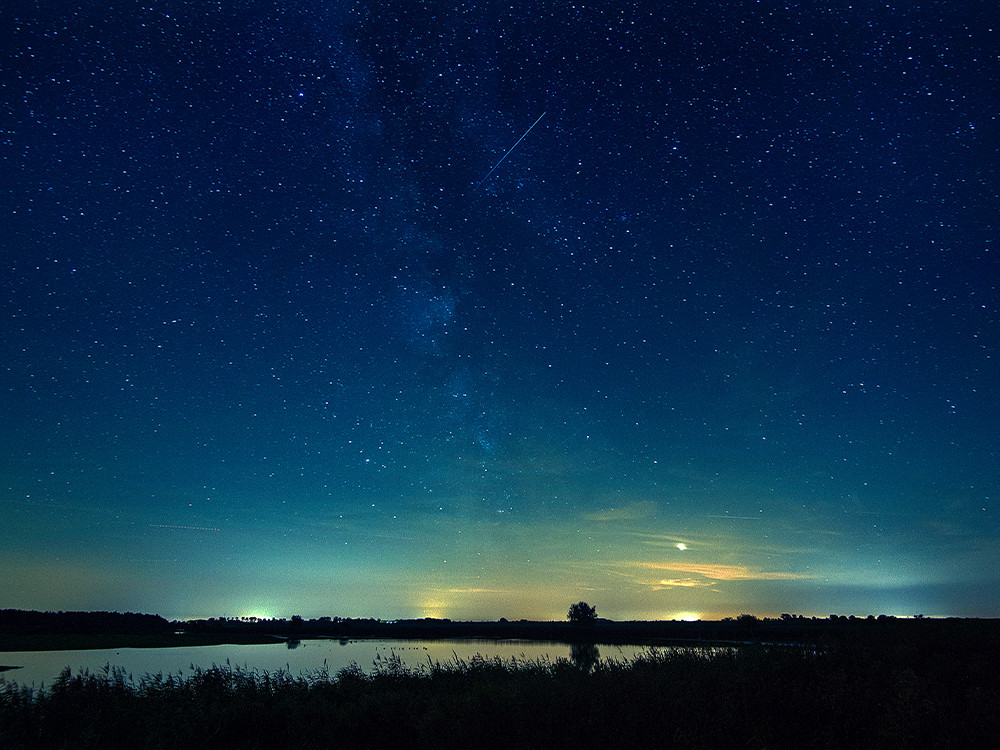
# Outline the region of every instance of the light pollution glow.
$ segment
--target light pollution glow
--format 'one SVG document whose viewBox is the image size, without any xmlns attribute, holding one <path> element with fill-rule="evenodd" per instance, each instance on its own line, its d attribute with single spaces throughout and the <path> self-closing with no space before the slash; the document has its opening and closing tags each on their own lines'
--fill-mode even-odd
<svg viewBox="0 0 1000 750">
<path fill-rule="evenodd" d="M 760 522 L 735 522 L 695 516 L 685 519 L 683 534 L 666 531 L 674 522 L 660 516 L 652 503 L 581 515 L 577 524 L 538 521 L 522 524 L 507 519 L 470 525 L 438 515 L 404 527 L 352 531 L 354 542 L 337 542 L 324 523 L 286 523 L 269 533 L 259 524 L 231 527 L 223 534 L 197 532 L 198 524 L 137 531 L 134 557 L 125 571 L 92 553 L 68 552 L 44 566 L 27 566 L 8 559 L 8 590 L 27 608 L 110 608 L 157 611 L 173 618 L 249 615 L 268 616 L 443 617 L 454 619 L 562 619 L 571 602 L 583 599 L 597 606 L 599 614 L 616 619 L 717 618 L 745 612 L 773 616 L 785 611 L 826 616 L 826 610 L 900 615 L 957 613 L 913 593 L 922 585 L 942 583 L 923 571 L 918 561 L 886 548 L 879 562 L 864 548 L 845 555 L 842 533 L 819 533 L 813 524 L 797 527 L 786 514 L 773 528 Z M 819 610 L 788 605 L 788 601 L 840 602 Z M 241 545 L 250 544 L 257 553 L 250 559 L 239 553 Z M 802 543 L 806 540 L 830 540 L 826 547 Z M 975 550 L 955 550 L 956 557 L 975 556 Z M 422 542 L 433 534 L 440 542 L 432 547 Z M 889 599 L 897 604 L 887 613 L 881 603 Z M 121 591 L 134 591 L 123 608 Z M 227 591 L 219 592 L 216 580 L 226 580 Z"/>
</svg>

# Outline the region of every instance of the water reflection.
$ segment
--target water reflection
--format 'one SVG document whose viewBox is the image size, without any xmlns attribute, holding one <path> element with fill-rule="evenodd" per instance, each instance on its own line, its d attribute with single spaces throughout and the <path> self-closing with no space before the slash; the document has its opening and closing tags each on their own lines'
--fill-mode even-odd
<svg viewBox="0 0 1000 750">
<path fill-rule="evenodd" d="M 64 668 L 69 667 L 74 674 L 87 670 L 92 673 L 103 671 L 105 667 L 120 667 L 137 677 L 145 674 L 188 675 L 194 667 L 206 668 L 229 663 L 232 667 L 273 673 L 283 669 L 294 675 L 311 674 L 325 667 L 331 676 L 354 664 L 366 672 L 372 670 L 378 660 L 394 655 L 408 668 L 418 669 L 436 663 L 444 664 L 458 660 L 470 661 L 476 654 L 488 659 L 549 660 L 567 659 L 583 670 L 591 671 L 601 657 L 628 660 L 647 650 L 644 646 L 628 646 L 526 641 L 467 640 L 293 639 L 282 643 L 249 645 L 232 644 L 211 646 L 137 649 L 129 648 L 66 651 L 0 652 L 0 664 L 22 667 L 0 673 L 0 679 L 28 686 L 50 686 Z"/>
<path fill-rule="evenodd" d="M 583 671 L 587 672 L 591 671 L 600 659 L 600 652 L 598 646 L 592 643 L 575 643 L 570 646 L 570 660 L 579 668 Z"/>
</svg>

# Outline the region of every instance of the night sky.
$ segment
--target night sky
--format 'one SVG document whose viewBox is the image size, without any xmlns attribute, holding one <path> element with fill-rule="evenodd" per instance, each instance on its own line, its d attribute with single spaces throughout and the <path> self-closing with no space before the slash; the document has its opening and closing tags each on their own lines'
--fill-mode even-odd
<svg viewBox="0 0 1000 750">
<path fill-rule="evenodd" d="M 562 619 L 581 598 L 612 619 L 798 614 L 1000 615 L 1000 340 L 998 218 L 999 8 L 984 1 L 796 2 L 215 2 L 81 3 L 9 0 L 0 11 L 0 608 L 144 610 L 173 618 L 258 615 Z"/>
</svg>

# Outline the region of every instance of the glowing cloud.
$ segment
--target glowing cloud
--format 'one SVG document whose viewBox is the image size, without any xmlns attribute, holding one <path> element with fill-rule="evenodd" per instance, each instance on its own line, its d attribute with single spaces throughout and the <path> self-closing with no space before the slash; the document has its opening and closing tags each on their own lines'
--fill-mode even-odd
<svg viewBox="0 0 1000 750">
<path fill-rule="evenodd" d="M 715 584 L 711 583 L 713 582 L 691 578 L 684 578 L 680 579 L 664 579 L 652 584 L 653 590 L 660 590 L 668 588 L 681 587 L 687 588 L 690 587 L 709 587 Z"/>
<path fill-rule="evenodd" d="M 638 563 L 638 567 L 654 570 L 663 570 L 684 573 L 691 573 L 715 580 L 797 580 L 809 578 L 810 575 L 788 572 L 763 571 L 749 566 L 714 564 L 680 563 L 656 563 L 645 562 Z"/>
</svg>

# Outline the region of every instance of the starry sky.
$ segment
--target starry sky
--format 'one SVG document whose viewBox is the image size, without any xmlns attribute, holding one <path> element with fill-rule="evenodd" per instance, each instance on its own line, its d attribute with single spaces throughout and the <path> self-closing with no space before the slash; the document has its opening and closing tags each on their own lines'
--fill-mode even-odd
<svg viewBox="0 0 1000 750">
<path fill-rule="evenodd" d="M 1000 9 L 974 0 L 634 2 L 237 1 L 80 3 L 10 0 L 0 10 L 0 568 L 0 607 L 153 611 L 170 618 L 258 615 L 561 619 L 582 598 L 613 619 L 850 614 L 1000 616 L 1000 521 L 998 159 Z"/>
</svg>

